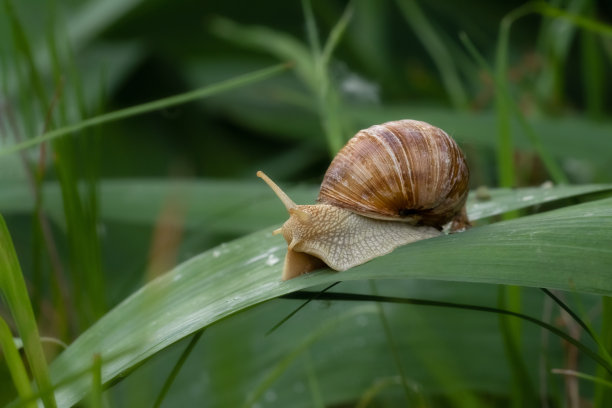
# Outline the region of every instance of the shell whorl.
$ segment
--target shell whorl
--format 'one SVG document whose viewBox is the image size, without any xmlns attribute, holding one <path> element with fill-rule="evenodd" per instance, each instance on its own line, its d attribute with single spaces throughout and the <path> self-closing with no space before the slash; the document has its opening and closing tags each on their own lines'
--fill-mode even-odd
<svg viewBox="0 0 612 408">
<path fill-rule="evenodd" d="M 456 216 L 464 206 L 468 191 L 469 171 L 463 154 L 453 139 L 441 129 L 424 122 L 413 120 L 401 120 L 373 126 L 358 132 L 337 154 L 325 174 L 318 198 L 319 202 L 341 207 L 371 218 L 401 220 L 411 223 L 434 226 L 440 228 Z"/>
</svg>

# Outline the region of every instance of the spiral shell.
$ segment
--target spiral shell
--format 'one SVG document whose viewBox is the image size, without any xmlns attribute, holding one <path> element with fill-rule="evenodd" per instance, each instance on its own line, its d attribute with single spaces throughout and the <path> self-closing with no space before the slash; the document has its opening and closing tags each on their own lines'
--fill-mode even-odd
<svg viewBox="0 0 612 408">
<path fill-rule="evenodd" d="M 441 129 L 424 122 L 413 120 L 400 120 L 373 126 L 358 132 L 336 155 L 325 174 L 318 198 L 318 202 L 334 205 L 371 218 L 404 221 L 413 224 L 433 226 L 439 228 L 460 214 L 465 203 L 468 192 L 469 171 L 463 154 L 453 139 Z"/>
</svg>

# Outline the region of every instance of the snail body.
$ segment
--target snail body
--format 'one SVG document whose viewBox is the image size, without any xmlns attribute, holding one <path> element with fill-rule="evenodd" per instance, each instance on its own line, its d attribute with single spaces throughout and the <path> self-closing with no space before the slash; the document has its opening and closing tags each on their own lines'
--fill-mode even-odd
<svg viewBox="0 0 612 408">
<path fill-rule="evenodd" d="M 325 174 L 316 205 L 296 205 L 274 182 L 261 172 L 257 173 L 274 191 L 288 210 L 290 217 L 276 233 L 282 233 L 288 244 L 282 279 L 286 280 L 326 265 L 335 270 L 342 271 L 388 253 L 399 246 L 440 235 L 443 226 L 452 221 L 451 231 L 466 228 L 469 224 L 465 210 L 468 189 L 469 171 L 462 152 L 452 138 L 440 129 L 427 123 L 413 120 L 400 120 L 370 127 L 359 132 L 338 152 Z"/>
</svg>

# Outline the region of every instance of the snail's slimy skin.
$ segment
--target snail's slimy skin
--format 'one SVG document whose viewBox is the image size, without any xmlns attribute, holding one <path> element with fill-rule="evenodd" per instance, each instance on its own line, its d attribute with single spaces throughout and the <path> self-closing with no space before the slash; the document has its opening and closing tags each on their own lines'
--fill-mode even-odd
<svg viewBox="0 0 612 408">
<path fill-rule="evenodd" d="M 366 217 L 332 205 L 320 204 L 298 206 L 291 211 L 292 214 L 282 227 L 281 232 L 288 244 L 288 250 L 295 253 L 303 253 L 323 262 L 327 266 L 338 271 L 343 271 L 389 253 L 399 246 L 440 235 L 440 231 L 430 226 L 415 226 L 405 222 L 381 220 Z M 287 280 L 323 266 L 315 260 L 304 258 L 285 263 L 282 278 Z M 294 215 L 299 211 L 301 215 Z"/>
</svg>

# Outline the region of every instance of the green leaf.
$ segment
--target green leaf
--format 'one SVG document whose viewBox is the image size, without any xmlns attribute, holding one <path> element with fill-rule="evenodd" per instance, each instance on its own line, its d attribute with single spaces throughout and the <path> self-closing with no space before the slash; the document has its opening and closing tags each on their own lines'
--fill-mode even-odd
<svg viewBox="0 0 612 408">
<path fill-rule="evenodd" d="M 279 280 L 286 245 L 282 238 L 271 234 L 271 228 L 222 245 L 189 260 L 165 275 L 149 283 L 110 312 L 82 335 L 52 363 L 51 370 L 55 382 L 87 368 L 93 353 L 100 353 L 103 361 L 110 361 L 102 370 L 103 383 L 107 383 L 167 346 L 200 329 L 251 306 L 293 291 L 316 285 L 342 280 L 421 278 L 441 280 L 511 284 L 608 295 L 612 294 L 612 282 L 609 278 L 609 266 L 612 262 L 612 236 L 608 233 L 612 220 L 612 199 L 609 198 L 473 229 L 466 232 L 418 242 L 398 249 L 391 254 L 341 273 L 325 270 L 316 272 L 285 282 Z M 55 392 L 60 407 L 71 405 L 83 397 L 91 380 L 84 377 Z"/>
<path fill-rule="evenodd" d="M 468 97 L 459 75 L 455 61 L 447 46 L 426 15 L 421 9 L 416 1 L 406 0 L 398 0 L 397 3 L 404 17 L 435 64 L 453 106 L 457 109 L 465 108 L 468 104 Z"/>
<path fill-rule="evenodd" d="M 352 405 L 382 378 L 394 377 L 393 385 L 379 393 L 376 406 L 405 406 L 401 387 L 375 303 L 321 300 L 312 301 L 296 315 L 271 334 L 266 333 L 286 315 L 303 303 L 283 297 L 246 310 L 209 328 L 185 365 L 165 401 L 168 406 L 190 405 L 194 400 L 205 400 L 210 407 L 242 406 L 251 395 L 265 391 L 257 403 L 269 407 L 312 408 L 320 398 L 327 406 Z M 412 401 L 417 407 L 420 400 L 453 394 L 458 398 L 465 394 L 494 395 L 507 399 L 509 376 L 495 314 L 448 308 L 387 303 L 384 307 L 395 336 L 402 364 L 410 382 Z M 497 285 L 406 279 L 377 280 L 376 287 L 387 296 L 465 303 L 472 305 L 494 305 Z M 160 353 L 133 372 L 109 392 L 118 398 L 156 380 L 160 387 L 189 340 L 187 338 Z M 527 324 L 524 331 L 525 346 L 523 351 L 532 375 L 538 375 L 538 360 L 546 357 L 551 367 L 560 367 L 564 363 L 561 345 L 554 336 L 544 355 L 539 341 L 542 335 L 539 326 Z M 345 281 L 336 286 L 328 298 L 334 297 L 338 291 L 354 294 L 370 294 L 371 289 L 368 281 Z M 536 316 L 545 303 L 542 291 L 526 288 L 524 299 L 526 308 Z M 581 294 L 580 299 L 595 307 L 598 297 Z M 583 372 L 594 372 L 594 367 L 586 357 Z M 381 404 L 380 398 L 393 397 L 395 403 Z"/>
<path fill-rule="evenodd" d="M 0 157 L 6 155 L 11 154 L 59 137 L 88 128 L 169 107 L 189 102 L 198 99 L 208 97 L 250 84 L 251 83 L 263 80 L 280 73 L 288 69 L 288 64 L 282 64 L 266 68 L 195 90 L 176 95 L 112 112 L 107 113 L 86 119 L 80 122 L 46 132 L 40 136 L 32 137 L 25 141 L 0 150 Z"/>
<path fill-rule="evenodd" d="M 244 26 L 227 19 L 218 17 L 212 20 L 210 28 L 216 35 L 244 46 L 267 51 L 271 53 L 281 60 L 286 61 L 291 61 L 295 66 L 295 70 L 299 77 L 311 87 L 316 87 L 316 75 L 314 71 L 314 65 L 309 51 L 305 45 L 290 35 L 260 26 Z"/>
<path fill-rule="evenodd" d="M 20 336 L 23 340 L 23 345 L 33 377 L 40 388 L 45 389 L 50 386 L 50 382 L 47 365 L 41 343 L 36 320 L 31 305 L 26 286 L 10 235 L 3 217 L 0 214 L 0 291 L 13 317 Z M 56 403 L 52 395 L 46 395 L 43 399 L 45 407 L 55 407 Z"/>
<path fill-rule="evenodd" d="M 21 399 L 22 398 L 27 398 L 33 395 L 32 387 L 22 360 L 19 354 L 16 342 L 8 326 L 2 317 L 0 317 L 0 344 L 6 364 L 10 372 L 13 383 Z M 33 407 L 36 404 L 29 404 Z"/>
<path fill-rule="evenodd" d="M 204 229 L 208 231 L 241 234 L 249 233 L 284 220 L 285 212 L 278 200 L 263 182 L 204 180 L 179 182 L 175 181 L 140 179 L 104 180 L 100 182 L 100 216 L 102 220 L 151 225 L 157 220 L 166 199 L 171 196 L 182 202 L 185 212 L 184 217 L 185 227 Z M 612 188 L 609 184 L 591 185 L 557 186 L 551 188 L 487 189 L 488 199 L 479 199 L 473 191 L 468 197 L 469 219 L 476 220 L 500 214 L 505 212 L 563 200 L 584 195 L 609 192 Z M 0 183 L 2 191 L 0 195 L 0 211 L 6 214 L 26 214 L 32 211 L 34 201 L 28 186 L 21 183 Z M 61 195 L 57 183 L 45 183 L 43 190 L 45 211 L 62 226 L 62 216 Z M 287 188 L 287 192 L 297 204 L 314 204 L 318 189 L 316 186 L 301 185 Z"/>
</svg>

